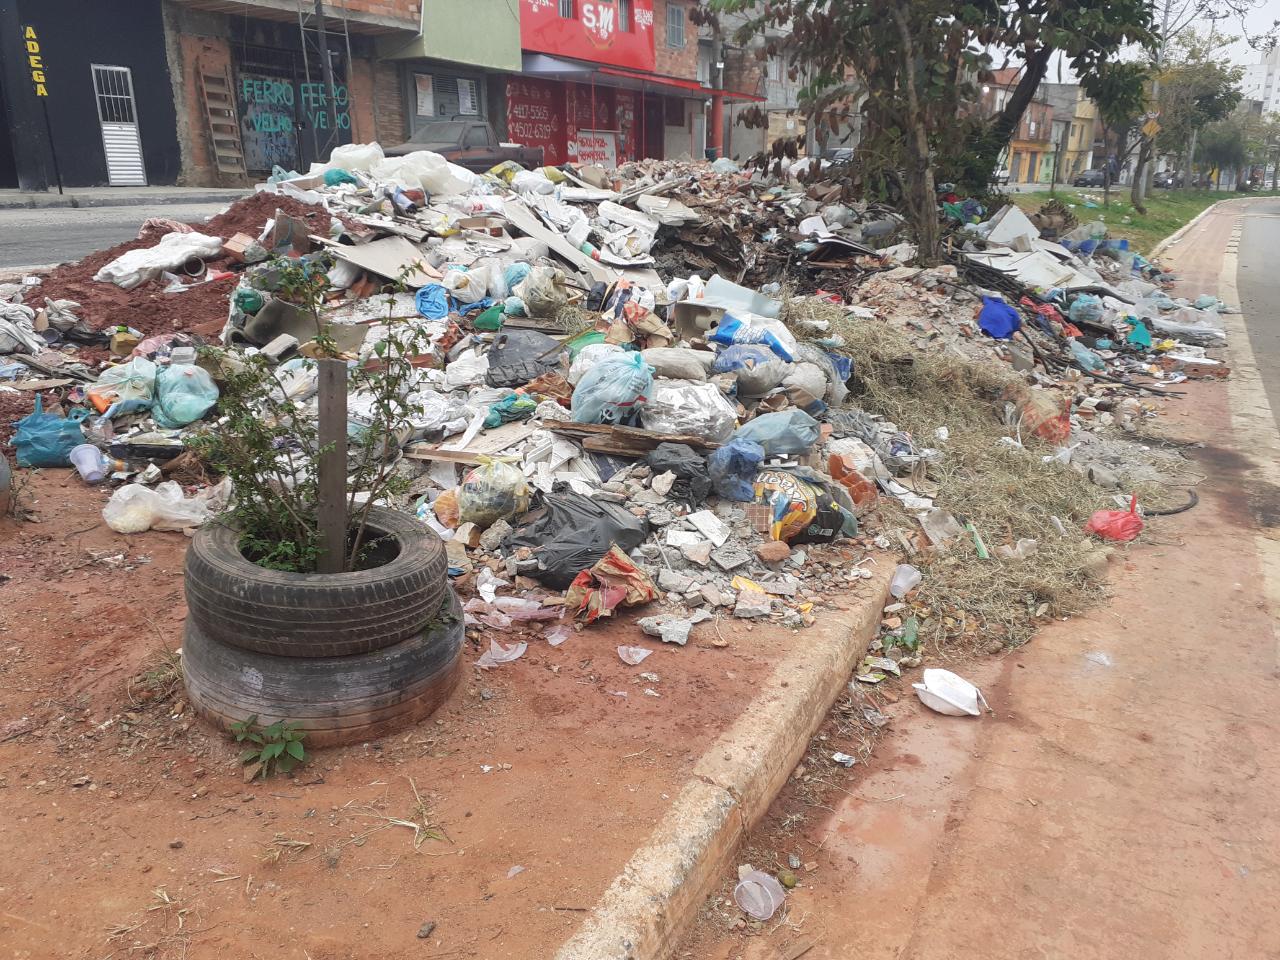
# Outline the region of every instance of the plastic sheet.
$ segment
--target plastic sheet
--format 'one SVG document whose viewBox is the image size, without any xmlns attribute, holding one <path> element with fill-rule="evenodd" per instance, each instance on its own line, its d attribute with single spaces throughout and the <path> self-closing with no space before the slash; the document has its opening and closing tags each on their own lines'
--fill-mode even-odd
<svg viewBox="0 0 1280 960">
<path fill-rule="evenodd" d="M 718 442 L 723 442 L 731 436 L 737 424 L 737 411 L 713 383 L 676 380 L 655 380 L 652 385 L 649 398 L 641 411 L 641 422 L 645 428 L 657 433 L 697 435 Z"/>
<path fill-rule="evenodd" d="M 694 351 L 689 349 L 665 347 L 667 348 L 650 348 L 640 352 L 644 359 L 653 368 L 655 377 L 683 380 L 698 381 L 706 380 L 708 371 L 715 358 L 713 354 L 705 351 Z M 703 356 L 707 362 L 703 362 Z"/>
<path fill-rule="evenodd" d="M 220 238 L 197 233 L 175 233 L 166 234 L 154 247 L 133 250 L 106 264 L 95 274 L 94 280 L 98 282 L 111 282 L 124 289 L 131 289 L 146 281 L 157 277 L 166 270 L 176 269 L 193 258 L 205 259 L 215 257 L 221 252 L 223 242 Z"/>
<path fill-rule="evenodd" d="M 621 423 L 642 409 L 647 401 L 652 384 L 652 370 L 639 354 L 632 353 L 624 356 L 606 358 L 586 373 L 576 386 L 572 400 L 572 420 L 581 423 Z"/>
<path fill-rule="evenodd" d="M 156 386 L 157 367 L 153 362 L 142 357 L 137 357 L 125 363 L 105 368 L 96 383 L 89 388 L 88 395 L 90 400 L 108 419 L 118 414 L 143 410 L 150 408 Z"/>
<path fill-rule="evenodd" d="M 567 373 L 566 378 L 571 385 L 577 385 L 589 370 L 607 357 L 623 353 L 623 348 L 617 344 L 600 342 L 587 344 L 579 349 Z"/>
<path fill-rule="evenodd" d="M 982 300 L 983 305 L 979 313 L 978 322 L 981 329 L 995 339 L 1009 339 L 1021 326 L 1021 316 L 1017 310 L 1000 298 L 984 296 Z"/>
</svg>

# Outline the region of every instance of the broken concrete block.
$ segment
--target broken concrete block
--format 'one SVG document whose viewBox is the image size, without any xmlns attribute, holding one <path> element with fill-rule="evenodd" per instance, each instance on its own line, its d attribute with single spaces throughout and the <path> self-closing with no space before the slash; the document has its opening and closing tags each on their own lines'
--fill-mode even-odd
<svg viewBox="0 0 1280 960">
<path fill-rule="evenodd" d="M 462 543 L 466 546 L 473 548 L 479 545 L 482 531 L 473 522 L 465 522 L 460 524 L 455 531 L 453 539 Z"/>
<path fill-rule="evenodd" d="M 504 519 L 498 519 L 479 536 L 479 545 L 482 550 L 491 553 L 497 551 L 502 543 L 513 531 L 511 524 Z"/>
<path fill-rule="evenodd" d="M 750 562 L 751 556 L 744 548 L 736 544 L 722 546 L 716 550 L 712 551 L 711 558 L 716 565 L 727 572 L 738 568 Z"/>
<path fill-rule="evenodd" d="M 730 534 L 730 529 L 711 510 L 702 510 L 691 514 L 686 518 L 692 525 L 717 547 L 723 546 Z"/>
<path fill-rule="evenodd" d="M 696 582 L 691 578 L 667 569 L 662 569 L 658 576 L 658 585 L 663 591 L 683 594 L 696 587 Z"/>
<path fill-rule="evenodd" d="M 699 540 L 695 544 L 680 547 L 684 557 L 691 562 L 704 567 L 709 565 L 713 549 L 712 545 L 709 541 Z"/>
<path fill-rule="evenodd" d="M 700 584 L 699 589 L 700 595 L 704 601 L 713 606 L 723 606 L 727 604 L 723 594 L 717 587 L 711 584 Z"/>
<path fill-rule="evenodd" d="M 704 538 L 698 533 L 694 531 L 674 529 L 668 529 L 665 534 L 665 543 L 669 546 L 681 548 L 695 545 L 699 543 L 704 542 Z"/>
<path fill-rule="evenodd" d="M 769 616 L 772 611 L 772 600 L 770 596 L 764 593 L 753 590 L 744 589 L 739 592 L 736 605 L 733 612 L 735 617 L 744 618 L 753 618 L 765 616 Z"/>
<path fill-rule="evenodd" d="M 674 472 L 667 471 L 652 478 L 651 483 L 651 489 L 665 498 L 669 495 L 676 479 Z"/>
<path fill-rule="evenodd" d="M 666 614 L 642 618 L 637 622 L 646 635 L 657 637 L 666 643 L 672 643 L 683 646 L 688 642 L 690 632 L 693 625 L 691 620 Z"/>
</svg>

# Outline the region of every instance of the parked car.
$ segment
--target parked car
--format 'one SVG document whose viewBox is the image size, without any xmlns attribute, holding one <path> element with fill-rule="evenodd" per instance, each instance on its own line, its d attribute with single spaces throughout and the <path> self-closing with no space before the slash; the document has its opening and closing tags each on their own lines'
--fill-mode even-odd
<svg viewBox="0 0 1280 960">
<path fill-rule="evenodd" d="M 1104 170 L 1096 169 L 1084 170 L 1073 179 L 1073 186 L 1080 187 L 1099 187 L 1105 185 L 1106 175 Z"/>
<path fill-rule="evenodd" d="M 1184 184 L 1184 179 L 1182 175 L 1174 171 L 1169 170 L 1160 172 L 1155 175 L 1153 180 L 1154 186 L 1162 188 L 1181 188 Z"/>
<path fill-rule="evenodd" d="M 385 149 L 384 154 L 388 156 L 403 156 L 416 151 L 427 150 L 440 154 L 450 161 L 475 172 L 483 172 L 504 161 L 511 160 L 527 168 L 543 166 L 543 148 L 500 144 L 489 123 L 472 118 L 455 117 L 426 122 L 408 141 Z"/>
<path fill-rule="evenodd" d="M 1010 180 L 1010 171 L 1004 167 L 999 167 L 992 171 L 990 183 L 1003 186 L 1007 186 Z"/>
</svg>

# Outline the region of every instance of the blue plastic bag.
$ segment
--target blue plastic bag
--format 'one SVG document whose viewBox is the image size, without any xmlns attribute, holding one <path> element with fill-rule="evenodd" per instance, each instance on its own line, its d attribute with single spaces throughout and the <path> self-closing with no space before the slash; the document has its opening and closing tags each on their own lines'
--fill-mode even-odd
<svg viewBox="0 0 1280 960">
<path fill-rule="evenodd" d="M 760 445 L 768 456 L 807 454 L 819 440 L 820 430 L 818 422 L 802 410 L 791 409 L 786 411 L 763 414 L 737 429 L 731 439 L 752 441 Z"/>
<path fill-rule="evenodd" d="M 437 320 L 446 318 L 449 313 L 449 300 L 448 291 L 442 284 L 432 283 L 421 287 L 417 292 L 415 301 L 418 312 L 424 317 Z"/>
<path fill-rule="evenodd" d="M 765 455 L 763 447 L 753 441 L 742 439 L 734 439 L 712 452 L 708 458 L 708 469 L 713 489 L 721 498 L 742 502 L 754 501 L 754 483 Z"/>
<path fill-rule="evenodd" d="M 54 467 L 70 465 L 69 452 L 75 447 L 85 442 L 80 423 L 89 415 L 88 409 L 76 408 L 65 418 L 43 412 L 42 397 L 37 393 L 33 412 L 16 423 L 16 430 L 13 437 L 18 467 Z"/>
<path fill-rule="evenodd" d="M 980 328 L 995 339 L 1010 339 L 1013 333 L 1021 327 L 1021 317 L 1017 310 L 1000 298 L 983 296 L 983 306 L 979 314 L 978 321 Z"/>
<path fill-rule="evenodd" d="M 647 401 L 652 384 L 653 369 L 638 352 L 610 355 L 586 371 L 575 387 L 571 402 L 572 420 L 579 423 L 621 423 L 631 418 Z"/>
</svg>

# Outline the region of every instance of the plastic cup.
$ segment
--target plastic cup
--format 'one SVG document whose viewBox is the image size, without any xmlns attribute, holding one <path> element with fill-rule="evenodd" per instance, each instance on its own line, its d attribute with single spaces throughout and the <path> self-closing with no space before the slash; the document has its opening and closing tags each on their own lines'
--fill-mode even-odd
<svg viewBox="0 0 1280 960">
<path fill-rule="evenodd" d="M 100 483 L 106 478 L 108 471 L 108 465 L 101 451 L 95 445 L 86 443 L 74 447 L 69 453 L 69 458 L 72 464 L 86 483 L 93 484 Z"/>
<path fill-rule="evenodd" d="M 744 876 L 734 889 L 734 897 L 737 904 L 741 909 L 756 920 L 768 921 L 785 901 L 785 891 L 781 884 L 772 876 L 761 871 L 751 871 Z"/>
</svg>

